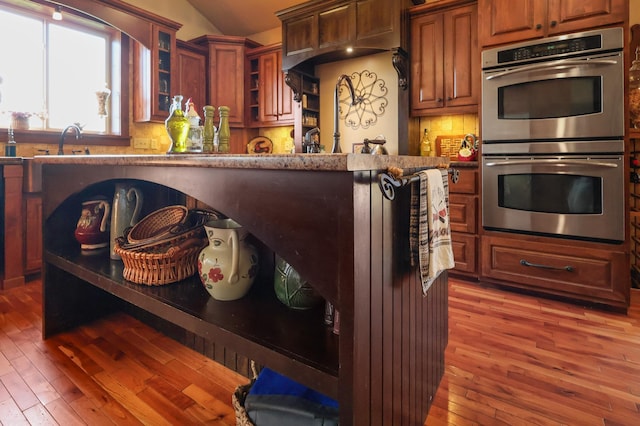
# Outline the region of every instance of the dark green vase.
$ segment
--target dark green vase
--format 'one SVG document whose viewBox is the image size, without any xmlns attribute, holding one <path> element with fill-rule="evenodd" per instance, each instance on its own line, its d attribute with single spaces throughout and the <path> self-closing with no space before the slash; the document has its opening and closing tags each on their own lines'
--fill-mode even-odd
<svg viewBox="0 0 640 426">
<path fill-rule="evenodd" d="M 274 282 L 274 289 L 277 297 L 282 303 L 291 308 L 303 310 L 313 308 L 323 301 L 323 299 L 306 280 L 302 279 L 296 270 L 282 258 L 276 255 Z"/>
</svg>

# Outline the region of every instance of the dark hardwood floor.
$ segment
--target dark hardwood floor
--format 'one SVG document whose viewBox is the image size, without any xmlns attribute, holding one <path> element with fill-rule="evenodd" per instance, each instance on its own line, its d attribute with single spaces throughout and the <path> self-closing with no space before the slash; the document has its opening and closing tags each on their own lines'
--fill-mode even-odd
<svg viewBox="0 0 640 426">
<path fill-rule="evenodd" d="M 611 313 L 494 289 L 488 289 L 450 278 L 450 330 L 444 377 L 425 425 L 640 425 L 640 294 L 634 289 L 629 315 Z M 38 279 L 22 287 L 0 292 L 0 424 L 5 425 L 140 425 L 236 424 L 230 396 L 237 385 L 248 380 L 123 314 L 116 314 L 45 341 L 41 340 L 41 287 Z"/>
</svg>

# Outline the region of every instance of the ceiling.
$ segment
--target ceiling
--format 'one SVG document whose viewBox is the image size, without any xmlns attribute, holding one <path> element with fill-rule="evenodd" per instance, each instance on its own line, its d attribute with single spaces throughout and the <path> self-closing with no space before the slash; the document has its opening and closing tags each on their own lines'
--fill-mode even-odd
<svg viewBox="0 0 640 426">
<path fill-rule="evenodd" d="M 186 0 L 225 35 L 238 36 L 247 36 L 280 27 L 281 22 L 274 13 L 306 1 L 303 0 L 192 0 Z"/>
</svg>

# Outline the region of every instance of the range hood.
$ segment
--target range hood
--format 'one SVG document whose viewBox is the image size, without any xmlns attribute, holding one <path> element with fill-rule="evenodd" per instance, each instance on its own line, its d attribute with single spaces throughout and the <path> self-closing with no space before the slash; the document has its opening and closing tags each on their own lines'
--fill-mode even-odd
<svg viewBox="0 0 640 426">
<path fill-rule="evenodd" d="M 386 51 L 393 51 L 393 64 L 400 77 L 400 86 L 406 88 L 408 29 L 408 8 L 416 1 L 404 0 L 312 0 L 276 13 L 282 24 L 282 43 L 283 47 L 282 66 L 285 73 L 292 71 L 307 73 L 316 65 Z"/>
</svg>

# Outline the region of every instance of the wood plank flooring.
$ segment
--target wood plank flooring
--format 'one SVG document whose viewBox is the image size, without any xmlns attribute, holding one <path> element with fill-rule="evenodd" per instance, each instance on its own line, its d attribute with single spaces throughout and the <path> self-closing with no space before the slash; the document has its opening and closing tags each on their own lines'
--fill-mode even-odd
<svg viewBox="0 0 640 426">
<path fill-rule="evenodd" d="M 640 425 L 640 293 L 632 290 L 632 307 L 627 315 L 610 313 L 493 289 L 487 289 L 450 279 L 449 311 L 450 325 L 449 342 L 445 356 L 445 373 L 426 422 L 427 426 L 446 425 Z"/>
<path fill-rule="evenodd" d="M 479 286 L 450 278 L 450 330 L 444 377 L 425 425 L 640 425 L 640 292 L 633 290 L 632 307 L 626 316 Z M 41 303 L 41 281 L 35 280 L 22 287 L 0 292 L 0 425 L 194 425 L 198 424 L 233 425 L 235 421 L 230 395 L 238 384 L 248 380 L 166 337 L 124 314 L 117 314 L 45 341 L 40 337 Z"/>
</svg>

